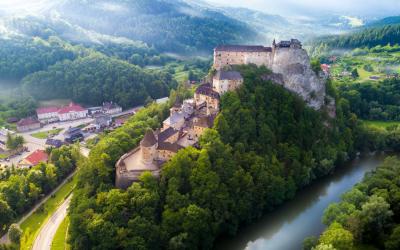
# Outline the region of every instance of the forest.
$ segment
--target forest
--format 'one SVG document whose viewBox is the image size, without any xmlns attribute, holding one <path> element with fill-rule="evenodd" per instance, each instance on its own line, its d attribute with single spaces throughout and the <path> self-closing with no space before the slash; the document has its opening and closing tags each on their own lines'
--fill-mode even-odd
<svg viewBox="0 0 400 250">
<path fill-rule="evenodd" d="M 217 45 L 232 42 L 238 42 L 251 39 L 256 36 L 256 32 L 245 24 L 241 22 L 226 16 L 218 12 L 205 9 L 197 9 L 182 1 L 165 1 L 161 0 L 153 1 L 146 0 L 126 1 L 121 0 L 115 1 L 111 4 L 91 0 L 87 1 L 77 0 L 69 0 L 58 8 L 62 18 L 71 23 L 82 27 L 89 30 L 93 30 L 100 33 L 142 41 L 162 51 L 175 52 L 180 54 L 191 53 L 196 53 L 204 51 L 209 51 Z"/>
<path fill-rule="evenodd" d="M 357 31 L 352 32 L 348 34 L 340 35 L 335 35 L 319 38 L 312 42 L 312 47 L 316 50 L 320 50 L 322 46 L 332 49 L 346 49 L 368 47 L 370 48 L 379 45 L 384 46 L 389 44 L 394 45 L 399 43 L 400 35 L 400 24 L 392 24 L 394 25 L 389 25 L 374 27 L 365 28 Z"/>
<path fill-rule="evenodd" d="M 365 82 L 357 83 L 340 84 L 338 87 L 340 94 L 349 101 L 351 112 L 355 113 L 359 118 L 369 120 L 396 121 L 400 121 L 400 79 L 387 79 L 378 83 L 369 81 Z"/>
<path fill-rule="evenodd" d="M 29 74 L 37 71 L 44 70 L 49 66 L 66 59 L 72 60 L 76 58 L 76 54 L 65 46 L 56 38 L 52 38 L 48 40 L 44 40 L 39 38 L 33 38 L 35 39 L 28 38 L 8 39 L 0 37 L 0 79 L 20 79 Z"/>
<path fill-rule="evenodd" d="M 88 56 L 81 57 L 73 61 L 65 60 L 49 67 L 47 70 L 34 73 L 24 78 L 21 82 L 23 89 L 37 100 L 45 100 L 63 98 L 70 98 L 76 102 L 88 105 L 98 105 L 105 101 L 113 101 L 125 108 L 143 104 L 148 97 L 155 99 L 168 96 L 170 89 L 176 87 L 176 83 L 168 72 L 156 72 L 146 71 L 141 68 L 117 59 L 107 57 L 101 54 L 93 53 Z"/>
<path fill-rule="evenodd" d="M 343 194 L 340 202 L 331 204 L 325 211 L 322 220 L 327 227 L 319 238 L 311 237 L 304 240 L 303 250 L 317 250 L 328 249 L 347 250 L 356 249 L 352 247 L 358 247 L 358 249 L 378 249 L 395 250 L 400 249 L 400 189 L 399 185 L 400 167 L 400 160 L 395 157 L 388 157 L 380 167 L 369 173 L 364 177 L 363 181 L 357 184 L 349 191 Z"/>
<path fill-rule="evenodd" d="M 240 225 L 249 223 L 286 200 L 293 198 L 297 190 L 307 185 L 315 179 L 331 172 L 336 165 L 353 157 L 358 147 L 358 137 L 364 137 L 358 130 L 359 122 L 351 112 L 347 101 L 339 98 L 337 102 L 337 119 L 330 119 L 326 114 L 312 110 L 298 97 L 279 86 L 262 80 L 261 76 L 270 72 L 266 69 L 249 66 L 238 67 L 245 79 L 243 87 L 237 92 L 228 93 L 222 97 L 221 112 L 210 130 L 201 138 L 199 148 L 189 147 L 179 151 L 175 157 L 164 165 L 159 181 L 146 172 L 141 178 L 141 182 L 135 183 L 125 191 L 113 188 L 115 164 L 118 158 L 137 145 L 147 129 L 159 127 L 161 122 L 168 114 L 168 106 L 151 105 L 134 116 L 126 125 L 104 137 L 93 149 L 80 174 L 70 210 L 70 242 L 73 249 L 199 249 L 211 249 L 214 241 L 221 234 L 235 235 Z"/>
<path fill-rule="evenodd" d="M 74 171 L 80 158 L 79 150 L 74 146 L 64 146 L 58 149 L 47 149 L 50 154 L 48 163 L 42 163 L 29 169 L 8 168 L 0 173 L 0 230 L 3 234 L 6 228 L 16 219 L 20 217 L 23 213 L 27 211 L 44 196 L 49 193 L 71 173 Z"/>
</svg>

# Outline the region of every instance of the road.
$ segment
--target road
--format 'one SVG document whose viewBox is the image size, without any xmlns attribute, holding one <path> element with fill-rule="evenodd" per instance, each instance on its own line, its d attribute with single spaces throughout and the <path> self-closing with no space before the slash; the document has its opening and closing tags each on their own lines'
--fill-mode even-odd
<svg viewBox="0 0 400 250">
<path fill-rule="evenodd" d="M 16 223 L 19 225 L 22 223 L 30 216 L 43 204 L 54 194 L 63 186 L 65 185 L 67 181 L 75 175 L 77 171 L 72 172 L 67 178 L 65 178 L 63 182 L 59 185 L 50 193 L 43 199 L 37 204 L 26 214 Z M 3 235 L 0 240 L 0 243 L 7 243 L 9 242 L 8 237 L 8 233 L 4 235 Z"/>
<path fill-rule="evenodd" d="M 67 209 L 71 201 L 72 193 L 59 207 L 56 211 L 46 223 L 42 227 L 36 239 L 32 248 L 32 250 L 50 250 L 53 239 L 58 228 L 66 216 L 67 214 Z"/>
</svg>

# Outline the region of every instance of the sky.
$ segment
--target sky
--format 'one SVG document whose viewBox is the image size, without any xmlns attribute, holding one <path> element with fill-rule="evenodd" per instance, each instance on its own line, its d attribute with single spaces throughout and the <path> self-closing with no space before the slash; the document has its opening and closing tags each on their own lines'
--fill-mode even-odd
<svg viewBox="0 0 400 250">
<path fill-rule="evenodd" d="M 273 14 L 290 15 L 318 15 L 326 13 L 349 15 L 381 16 L 396 15 L 400 15 L 400 0 L 205 0 L 214 4 L 232 5 L 254 9 Z"/>
</svg>

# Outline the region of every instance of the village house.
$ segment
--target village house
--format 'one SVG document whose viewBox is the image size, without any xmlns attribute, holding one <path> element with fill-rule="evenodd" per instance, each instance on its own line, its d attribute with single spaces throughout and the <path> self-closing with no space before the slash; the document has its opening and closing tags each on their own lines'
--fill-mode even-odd
<svg viewBox="0 0 400 250">
<path fill-rule="evenodd" d="M 33 118 L 23 118 L 25 119 L 21 119 L 17 124 L 17 131 L 20 132 L 25 132 L 41 128 L 41 123 L 37 120 Z"/>
<path fill-rule="evenodd" d="M 122 112 L 122 106 L 121 108 L 118 104 L 111 102 L 104 102 L 102 106 L 102 110 L 104 114 L 113 115 L 113 114 L 117 114 Z"/>
<path fill-rule="evenodd" d="M 213 80 L 213 89 L 221 95 L 227 92 L 228 91 L 232 91 L 236 89 L 243 84 L 243 78 L 239 72 L 235 71 L 228 71 L 220 70 L 214 75 Z"/>
<path fill-rule="evenodd" d="M 30 168 L 37 165 L 42 162 L 45 163 L 47 163 L 48 159 L 48 157 L 47 153 L 43 150 L 36 150 L 18 163 L 18 167 L 23 168 Z"/>
<path fill-rule="evenodd" d="M 196 107 L 200 110 L 204 107 L 207 115 L 214 114 L 219 112 L 219 107 L 220 97 L 219 93 L 215 91 L 211 85 L 212 84 L 207 83 L 200 85 L 196 90 L 194 96 L 195 103 Z"/>
</svg>

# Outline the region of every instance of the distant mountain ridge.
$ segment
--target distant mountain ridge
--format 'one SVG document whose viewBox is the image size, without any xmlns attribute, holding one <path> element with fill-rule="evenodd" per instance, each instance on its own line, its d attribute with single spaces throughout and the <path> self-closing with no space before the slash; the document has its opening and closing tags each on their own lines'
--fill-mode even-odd
<svg viewBox="0 0 400 250">
<path fill-rule="evenodd" d="M 366 26 L 368 27 L 372 27 L 383 26 L 387 25 L 400 24 L 400 16 L 391 16 L 389 17 L 388 17 L 381 19 L 377 21 L 371 22 L 371 23 Z"/>
</svg>

